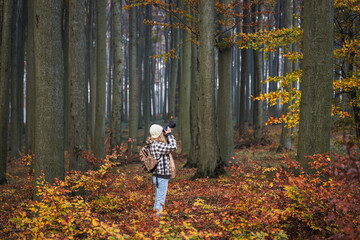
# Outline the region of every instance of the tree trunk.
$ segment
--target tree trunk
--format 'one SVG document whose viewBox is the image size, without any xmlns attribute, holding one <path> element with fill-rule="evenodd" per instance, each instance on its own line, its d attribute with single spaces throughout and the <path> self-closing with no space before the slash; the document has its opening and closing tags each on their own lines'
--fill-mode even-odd
<svg viewBox="0 0 360 240">
<path fill-rule="evenodd" d="M 112 9 L 110 9 L 106 16 L 111 16 L 106 19 L 107 25 L 107 29 L 106 35 L 110 34 L 110 38 L 107 43 L 109 45 L 107 57 L 108 58 L 107 71 L 107 80 L 106 101 L 106 118 L 108 125 L 108 127 L 111 127 L 112 117 L 112 99 L 113 77 L 114 57 L 114 40 L 112 13 Z"/>
<path fill-rule="evenodd" d="M 123 75 L 122 68 L 122 56 L 123 58 L 122 49 L 122 21 L 121 17 L 122 1 L 120 0 L 112 0 L 112 5 L 114 40 L 114 72 L 113 95 L 112 112 L 111 131 L 112 135 L 111 139 L 112 143 L 112 148 L 114 148 L 121 145 L 121 129 L 123 101 L 122 79 Z"/>
<path fill-rule="evenodd" d="M 262 54 L 260 50 L 254 51 L 254 97 L 258 97 L 262 94 L 263 80 L 263 59 Z M 254 138 L 257 144 L 260 144 L 262 136 L 262 128 L 263 108 L 263 104 L 261 100 L 257 100 L 253 102 L 254 106 Z M 263 27 L 263 18 L 262 16 L 263 6 L 261 3 L 256 9 L 257 14 L 259 14 L 258 19 L 259 24 L 259 28 L 258 31 L 261 31 Z"/>
<path fill-rule="evenodd" d="M 1 61 L 1 69 L 0 92 L 0 184 L 3 184 L 7 182 L 6 177 L 7 151 L 8 133 L 9 109 L 9 88 L 11 77 L 11 43 L 12 23 L 13 1 L 5 1 L 4 3 L 2 29 Z"/>
<path fill-rule="evenodd" d="M 239 138 L 241 138 L 245 131 L 245 118 L 246 112 L 245 114 L 246 108 L 246 100 L 247 102 L 246 96 L 245 87 L 248 77 L 248 59 L 247 61 L 248 55 L 248 50 L 246 49 L 241 49 L 241 74 L 240 78 L 239 99 L 239 115 L 238 119 L 239 123 Z"/>
<path fill-rule="evenodd" d="M 94 151 L 95 147 L 95 129 L 96 97 L 96 64 L 95 66 L 96 59 L 95 50 L 93 42 L 95 37 L 94 36 L 94 31 L 95 33 L 94 26 L 95 4 L 95 0 L 89 0 L 89 21 L 87 37 L 88 44 L 89 60 L 88 58 L 89 64 L 89 75 L 90 95 L 89 128 L 91 143 L 91 150 Z"/>
<path fill-rule="evenodd" d="M 124 84 L 125 88 L 124 95 L 125 95 L 123 99 L 124 99 L 125 102 L 123 106 L 124 106 L 124 118 L 123 116 L 124 122 L 128 122 L 129 116 L 128 117 L 129 107 L 129 101 L 128 103 L 129 93 L 128 87 L 129 85 L 129 41 L 127 40 L 125 40 L 124 44 L 125 44 L 124 48 L 124 52 L 125 56 L 124 55 L 125 67 L 125 71 Z"/>
<path fill-rule="evenodd" d="M 155 83 L 156 73 L 155 75 L 156 69 L 156 61 L 155 58 L 152 62 L 151 60 L 151 81 L 150 86 L 151 90 L 152 108 L 153 112 L 152 113 L 152 121 L 156 121 L 157 117 L 156 113 L 158 108 L 156 103 L 155 88 Z M 155 50 L 156 43 L 152 43 L 152 49 L 155 49 L 154 53 L 156 54 L 156 48 Z"/>
<path fill-rule="evenodd" d="M 105 112 L 106 108 L 105 104 L 106 100 L 106 78 L 107 74 L 106 55 L 106 0 L 97 0 L 96 3 L 96 102 L 95 125 L 94 154 L 96 158 L 103 158 L 105 155 Z"/>
<path fill-rule="evenodd" d="M 255 53 L 254 51 L 254 65 L 255 69 L 254 76 L 254 97 L 259 97 L 262 92 L 263 76 L 263 72 L 262 55 L 260 51 L 256 51 Z M 253 102 L 254 106 L 254 138 L 257 144 L 260 144 L 262 136 L 262 125 L 263 109 L 263 105 L 261 100 L 256 100 Z"/>
<path fill-rule="evenodd" d="M 182 154 L 188 154 L 190 151 L 191 138 L 190 135 L 190 97 L 191 65 L 191 33 L 187 29 L 183 29 L 183 52 L 182 65 L 183 65 L 181 78 L 180 85 L 180 97 L 179 112 L 180 134 L 182 145 Z M 188 14 L 190 14 L 190 7 L 188 3 L 184 3 L 184 11 Z"/>
<path fill-rule="evenodd" d="M 19 132 L 18 131 L 19 137 L 19 147 L 20 151 L 22 151 L 23 145 L 23 136 L 25 132 L 25 128 L 24 124 L 25 122 L 24 107 L 24 93 L 25 61 L 25 51 L 26 37 L 27 11 L 28 0 L 23 0 L 21 12 L 21 17 L 20 15 L 21 20 L 20 29 L 21 33 L 20 40 L 21 38 L 20 45 L 20 52 L 19 73 L 19 92 L 18 96 L 19 106 L 20 111 L 19 112 L 19 120 L 18 124 Z"/>
<path fill-rule="evenodd" d="M 34 0 L 35 15 L 34 40 L 36 86 L 35 105 L 35 154 L 36 158 L 35 167 L 35 179 L 38 179 L 44 172 L 46 181 L 53 183 L 55 178 L 63 179 L 65 174 L 63 139 L 64 141 L 63 102 L 63 62 L 61 37 L 62 17 L 62 1 L 52 0 Z"/>
<path fill-rule="evenodd" d="M 64 93 L 64 114 L 63 118 L 65 123 L 64 128 L 65 133 L 64 134 L 64 150 L 67 151 L 69 150 L 70 142 L 70 106 L 69 83 L 69 68 L 68 70 L 69 64 L 68 62 L 69 58 L 69 5 L 69 1 L 64 1 L 63 10 L 63 26 L 62 30 L 63 30 L 62 34 L 63 52 L 64 72 L 63 76 L 64 88 L 63 87 Z"/>
<path fill-rule="evenodd" d="M 12 67 L 11 96 L 11 138 L 10 142 L 11 152 L 11 158 L 17 158 L 21 149 L 22 121 L 22 112 L 21 105 L 22 107 L 21 101 L 23 93 L 21 92 L 23 83 L 23 73 L 21 77 L 21 74 L 24 70 L 20 68 L 24 66 L 22 62 L 24 61 L 22 51 L 24 50 L 23 45 L 23 13 L 22 15 L 23 7 L 23 1 L 17 1 L 14 7 L 17 9 L 14 12 L 14 23 L 12 29 L 13 38 L 12 43 Z"/>
<path fill-rule="evenodd" d="M 140 6 L 137 10 L 137 14 L 136 15 L 141 19 L 137 19 L 136 32 L 137 30 L 136 39 L 136 67 L 137 91 L 137 100 L 138 104 L 137 111 L 138 111 L 137 116 L 137 121 L 138 129 L 141 128 L 143 117 L 142 113 L 143 111 L 143 92 L 144 88 L 143 73 L 143 67 L 145 54 L 144 51 L 144 45 L 145 27 L 143 23 L 144 18 L 143 17 L 145 13 L 141 11 L 146 8 Z"/>
<path fill-rule="evenodd" d="M 239 122 L 240 118 L 239 119 L 240 113 L 240 98 L 241 76 L 241 48 L 237 47 L 233 49 L 233 60 L 234 64 L 233 71 L 234 86 L 233 91 L 233 113 L 236 117 L 236 122 L 235 126 L 237 130 L 240 126 Z M 236 33 L 236 34 L 240 34 L 243 25 L 242 24 L 240 15 L 241 13 L 241 6 L 240 4 L 235 7 L 235 14 L 237 14 L 240 16 L 235 17 L 235 21 L 237 25 L 235 29 Z"/>
<path fill-rule="evenodd" d="M 248 66 L 248 81 L 246 81 L 246 100 L 245 121 L 249 123 L 249 125 L 253 125 L 254 124 L 253 119 L 254 121 L 254 106 L 251 95 L 252 96 L 253 95 L 255 78 L 254 73 L 254 52 L 252 49 L 248 49 L 248 58 L 247 60 L 249 61 Z"/>
<path fill-rule="evenodd" d="M 184 167 L 193 168 L 197 167 L 197 165 L 200 159 L 199 131 L 199 79 L 198 56 L 198 46 L 194 43 L 192 43 L 191 56 L 191 83 L 190 118 L 190 126 L 191 140 L 190 151 L 189 156 L 186 163 Z M 194 27 L 196 23 L 193 19 L 192 26 Z M 196 19 L 195 13 L 193 15 L 194 19 Z M 196 39 L 196 35 L 192 37 Z"/>
<path fill-rule="evenodd" d="M 85 90 L 84 86 L 85 82 L 85 37 L 84 33 L 85 25 L 84 26 L 85 20 L 84 18 L 85 14 L 85 0 L 69 0 L 69 62 L 68 60 L 69 68 L 69 84 L 70 106 L 70 147 L 69 151 L 70 157 L 70 169 L 73 170 L 86 171 L 87 167 L 87 161 L 82 156 L 83 151 L 87 150 L 86 112 L 86 105 Z"/>
<path fill-rule="evenodd" d="M 35 74 L 34 51 L 34 34 L 33 36 L 34 30 L 34 1 L 28 1 L 28 13 L 27 28 L 27 32 L 26 45 L 27 43 L 26 68 L 27 72 L 26 77 L 27 77 L 26 82 L 26 146 L 28 151 L 33 152 L 34 134 L 34 111 L 35 107 L 34 103 L 35 97 Z"/>
<path fill-rule="evenodd" d="M 229 37 L 231 37 L 225 26 L 221 25 L 220 32 L 227 33 L 220 37 L 219 50 L 219 79 L 218 102 L 218 131 L 220 154 L 221 158 L 224 163 L 228 163 L 232 158 L 234 154 L 233 125 L 232 118 L 232 89 L 231 68 L 232 64 L 231 51 L 231 45 L 225 43 Z M 223 0 L 219 3 L 226 5 L 231 2 L 228 0 Z M 228 21 L 224 16 L 222 21 Z"/>
<path fill-rule="evenodd" d="M 156 61 L 157 60 L 153 59 L 150 64 L 150 77 L 151 75 L 150 81 L 151 103 L 151 107 L 152 111 L 151 118 L 152 121 L 156 121 L 156 111 L 157 107 L 156 105 L 155 86 L 155 75 L 156 69 L 155 71 Z M 153 51 L 152 49 L 153 54 L 156 54 L 156 50 L 155 48 L 156 44 L 152 42 L 152 44 L 151 44 Z"/>
<path fill-rule="evenodd" d="M 214 0 L 200 0 L 200 23 L 199 28 L 200 32 L 199 53 L 200 86 L 199 103 L 200 110 L 199 123 L 200 147 L 200 160 L 197 171 L 195 175 L 197 177 L 215 177 L 224 172 L 219 153 L 219 149 L 217 139 L 215 107 L 215 64 L 214 43 L 215 29 L 214 25 L 215 15 L 215 5 Z"/>
<path fill-rule="evenodd" d="M 249 53 L 248 55 L 249 50 L 245 48 L 244 47 L 241 51 L 241 70 L 239 94 L 239 114 L 238 118 L 239 134 L 239 138 L 241 138 L 245 131 L 245 125 L 246 109 L 247 111 L 246 104 L 247 100 L 248 101 L 246 97 L 246 89 L 245 87 L 249 81 Z M 248 33 L 249 25 L 249 10 L 248 1 L 243 0 L 243 16 L 244 14 L 243 23 L 243 33 Z"/>
<path fill-rule="evenodd" d="M 138 95 L 137 93 L 138 89 L 136 67 L 137 59 L 137 43 L 136 45 L 137 39 L 137 30 L 136 23 L 137 11 L 136 7 L 132 7 L 129 11 L 129 71 L 130 76 L 129 83 L 129 137 L 128 152 L 131 154 L 136 152 L 138 128 L 138 123 L 137 119 L 138 111 Z"/>
<path fill-rule="evenodd" d="M 105 116 L 106 122 L 108 125 L 108 127 L 111 127 L 112 117 L 112 99 L 113 77 L 114 57 L 114 46 L 113 48 L 114 43 L 112 18 L 111 16 L 110 19 L 106 21 L 111 23 L 107 23 L 107 29 L 111 30 L 107 31 L 106 35 L 110 34 L 110 39 L 108 40 L 107 45 L 109 45 L 107 57 L 107 62 L 108 60 L 107 67 L 107 74 L 106 95 L 106 109 Z M 112 16 L 112 11 L 111 9 L 109 15 Z"/>
<path fill-rule="evenodd" d="M 164 101 L 162 113 L 162 118 L 164 119 L 168 119 L 168 113 L 167 108 L 168 106 L 169 92 L 168 88 L 170 79 L 169 76 L 170 69 L 169 66 L 169 61 L 165 61 L 167 62 L 164 62 L 165 69 L 164 70 L 164 78 L 163 76 L 164 82 L 163 86 L 164 88 Z M 165 52 L 169 52 L 169 29 L 164 29 L 163 33 L 164 35 Z"/>
<path fill-rule="evenodd" d="M 151 59 L 150 57 L 152 53 L 151 54 L 152 45 L 151 36 L 152 26 L 150 25 L 146 25 L 145 28 L 145 49 L 144 70 L 144 91 L 145 91 L 143 104 L 144 102 L 144 136 L 145 140 L 149 135 L 150 123 L 150 113 L 151 107 L 150 102 L 151 104 L 150 93 L 150 82 L 151 80 L 150 75 Z M 147 5 L 146 8 L 146 17 L 150 22 L 152 19 L 152 12 L 151 5 Z"/>
<path fill-rule="evenodd" d="M 282 123 L 282 128 L 279 148 L 282 149 L 291 149 L 291 129 L 284 123 Z M 285 28 L 292 28 L 293 24 L 293 1 L 291 0 L 285 0 L 284 8 L 285 10 L 285 16 L 284 18 Z M 290 59 L 286 58 L 284 60 L 284 75 L 289 74 L 293 71 L 292 66 Z M 282 114 L 285 116 L 288 114 L 289 110 L 288 108 L 291 104 L 290 102 L 288 103 L 283 104 Z M 285 47 L 285 52 L 290 52 L 294 49 L 292 49 L 292 44 L 289 45 L 291 46 Z M 289 91 L 290 87 L 286 87 L 284 90 Z"/>
<path fill-rule="evenodd" d="M 175 111 L 176 89 L 178 73 L 179 65 L 179 59 L 178 61 L 179 53 L 179 46 L 178 48 L 180 34 L 179 33 L 179 29 L 173 26 L 172 25 L 171 36 L 171 48 L 176 50 L 175 51 L 175 57 L 171 59 L 171 73 L 170 88 L 169 109 L 169 118 L 175 119 Z M 171 20 L 170 20 L 172 24 L 175 24 L 177 20 L 176 19 L 172 14 L 170 17 Z"/>
<path fill-rule="evenodd" d="M 334 3 L 330 0 L 321 0 L 317 1 L 304 1 L 304 29 L 303 52 L 303 80 L 301 86 L 300 121 L 298 147 L 297 156 L 303 167 L 308 171 L 308 166 L 306 156 L 320 153 L 325 153 L 330 151 L 331 106 L 333 73 L 333 19 L 334 13 L 333 9 Z"/>
</svg>

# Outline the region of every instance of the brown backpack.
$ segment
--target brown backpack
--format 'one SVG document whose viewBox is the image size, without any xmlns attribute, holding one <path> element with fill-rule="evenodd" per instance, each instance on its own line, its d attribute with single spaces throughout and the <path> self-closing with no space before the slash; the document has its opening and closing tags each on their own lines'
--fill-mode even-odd
<svg viewBox="0 0 360 240">
<path fill-rule="evenodd" d="M 141 163 L 145 171 L 150 173 L 151 172 L 152 172 L 158 163 L 158 160 L 152 157 L 150 153 L 150 147 L 148 146 L 144 146 L 141 150 L 139 154 Z"/>
</svg>

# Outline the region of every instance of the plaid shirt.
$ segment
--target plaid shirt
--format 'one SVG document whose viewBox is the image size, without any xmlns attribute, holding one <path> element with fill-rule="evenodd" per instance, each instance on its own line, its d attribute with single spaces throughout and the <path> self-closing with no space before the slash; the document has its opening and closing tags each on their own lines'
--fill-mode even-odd
<svg viewBox="0 0 360 240">
<path fill-rule="evenodd" d="M 173 135 L 169 134 L 168 135 L 167 137 L 168 143 L 164 143 L 155 141 L 150 141 L 149 144 L 151 144 L 150 149 L 150 153 L 152 157 L 159 160 L 159 161 L 153 172 L 153 175 L 160 177 L 166 178 L 170 178 L 171 176 L 170 162 L 169 157 L 169 153 L 177 149 L 177 144 L 175 139 Z"/>
</svg>

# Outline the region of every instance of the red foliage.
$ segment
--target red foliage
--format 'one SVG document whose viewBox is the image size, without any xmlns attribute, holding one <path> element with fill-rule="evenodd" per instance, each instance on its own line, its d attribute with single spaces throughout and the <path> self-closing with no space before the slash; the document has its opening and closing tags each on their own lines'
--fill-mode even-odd
<svg viewBox="0 0 360 240">
<path fill-rule="evenodd" d="M 45 237 L 50 239 L 63 238 L 113 238 L 148 239 L 166 238 L 241 239 L 358 239 L 360 235 L 359 153 L 354 153 L 351 157 L 334 154 L 331 158 L 327 155 L 317 155 L 309 158 L 313 174 L 304 174 L 299 163 L 285 156 L 283 162 L 265 167 L 258 161 L 249 157 L 235 158 L 237 163 L 228 168 L 228 175 L 215 179 L 204 179 L 190 180 L 196 170 L 180 168 L 185 160 L 177 159 L 178 177 L 170 182 L 164 215 L 160 221 L 153 217 L 154 188 L 150 176 L 144 172 L 138 164 L 130 164 L 119 167 L 114 161 L 125 158 L 116 152 L 102 161 L 97 170 L 90 170 L 84 174 L 77 172 L 69 172 L 65 181 L 58 181 L 52 185 L 42 182 L 38 190 L 42 195 L 42 202 L 31 201 L 32 188 L 31 177 L 21 177 L 10 179 L 10 184 L 1 187 L 1 229 L 0 238 L 8 239 Z M 22 161 L 15 163 L 21 165 Z"/>
</svg>

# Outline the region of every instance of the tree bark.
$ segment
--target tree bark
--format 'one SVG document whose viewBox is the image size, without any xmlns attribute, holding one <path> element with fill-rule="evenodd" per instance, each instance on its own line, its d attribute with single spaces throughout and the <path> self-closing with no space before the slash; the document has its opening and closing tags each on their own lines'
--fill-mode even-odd
<svg viewBox="0 0 360 240">
<path fill-rule="evenodd" d="M 5 1 L 4 3 L 2 29 L 1 62 L 1 69 L 0 92 L 0 184 L 3 184 L 7 182 L 6 177 L 7 153 L 8 132 L 9 110 L 9 88 L 11 77 L 11 35 L 13 5 L 13 1 Z"/>
<path fill-rule="evenodd" d="M 287 127 L 285 123 L 282 123 L 282 128 L 280 140 L 280 149 L 291 149 L 291 129 Z M 285 10 L 285 16 L 284 18 L 285 28 L 292 28 L 293 24 L 293 1 L 291 0 L 285 0 L 284 8 Z M 292 66 L 290 59 L 286 58 L 284 60 L 284 75 L 289 74 L 293 71 Z M 283 106 L 282 113 L 285 117 L 289 111 L 288 107 L 292 104 L 289 102 L 290 103 L 285 103 Z M 291 52 L 292 50 L 292 44 L 289 45 L 291 46 L 285 47 L 285 52 Z M 290 87 L 288 87 L 284 90 L 289 91 Z"/>
<path fill-rule="evenodd" d="M 245 131 L 245 122 L 247 106 L 246 90 L 246 86 L 249 81 L 249 50 L 245 48 L 241 50 L 241 74 L 240 78 L 239 99 L 239 114 L 238 118 L 239 134 L 239 138 L 241 138 Z M 243 33 L 248 33 L 249 25 L 249 7 L 248 2 L 249 1 L 245 0 L 243 2 L 243 17 L 244 15 L 243 22 Z"/>
<path fill-rule="evenodd" d="M 89 127 L 90 136 L 91 142 L 91 150 L 94 151 L 95 147 L 95 122 L 96 116 L 95 118 L 96 108 L 96 64 L 95 66 L 96 59 L 95 48 L 93 42 L 95 37 L 94 36 L 95 29 L 94 26 L 95 4 L 95 0 L 89 0 L 89 20 L 87 38 L 88 44 L 89 60 L 88 58 L 89 70 L 89 76 L 90 94 Z"/>
<path fill-rule="evenodd" d="M 199 103 L 200 110 L 199 123 L 200 147 L 200 160 L 197 171 L 195 175 L 197 177 L 215 177 L 224 172 L 219 153 L 217 138 L 215 106 L 215 64 L 214 43 L 215 29 L 214 25 L 215 15 L 215 5 L 214 0 L 200 0 L 200 23 L 199 28 L 200 32 L 199 55 L 200 86 Z"/>
<path fill-rule="evenodd" d="M 69 59 L 68 63 L 69 75 L 70 115 L 70 147 L 69 151 L 70 155 L 70 169 L 72 170 L 87 171 L 87 161 L 82 156 L 83 151 L 87 150 L 86 110 L 85 86 L 85 37 L 84 33 L 85 27 L 85 18 L 84 20 L 85 12 L 85 0 L 69 0 Z"/>
<path fill-rule="evenodd" d="M 138 129 L 138 119 L 137 121 L 138 115 L 138 89 L 136 67 L 137 59 L 137 43 L 136 45 L 137 39 L 137 31 L 136 22 L 137 11 L 136 7 L 132 7 L 129 11 L 129 71 L 130 76 L 129 81 L 129 135 L 128 152 L 131 154 L 136 152 Z"/>
<path fill-rule="evenodd" d="M 23 26 L 24 22 L 23 13 L 23 1 L 17 1 L 14 6 L 16 9 L 14 12 L 14 21 L 12 29 L 13 38 L 12 43 L 12 70 L 11 93 L 11 140 L 10 138 L 11 156 L 13 158 L 17 158 L 21 149 L 21 143 L 23 119 L 23 111 L 21 107 L 23 107 L 22 101 L 23 99 L 23 77 L 24 69 L 23 71 L 24 63 L 23 65 L 24 57 L 23 34 L 24 30 L 22 26 Z"/>
<path fill-rule="evenodd" d="M 254 65 L 255 69 L 254 76 L 254 97 L 259 97 L 262 92 L 263 76 L 263 71 L 262 56 L 261 52 L 257 51 L 255 52 L 254 53 Z M 253 102 L 254 106 L 254 137 L 256 144 L 260 144 L 262 137 L 262 128 L 263 108 L 263 104 L 261 100 L 256 100 Z"/>
<path fill-rule="evenodd" d="M 162 110 L 162 118 L 165 119 L 169 119 L 168 116 L 168 111 L 167 111 L 169 100 L 169 88 L 168 88 L 170 80 L 169 74 L 170 72 L 170 68 L 169 61 L 164 61 L 165 70 L 164 71 L 164 78 L 163 76 L 164 82 L 163 86 L 164 88 L 164 102 Z M 169 29 L 164 29 L 163 33 L 164 37 L 165 52 L 169 52 L 170 48 L 169 39 Z"/>
<path fill-rule="evenodd" d="M 64 71 L 63 78 L 64 86 L 63 90 L 64 98 L 64 114 L 63 118 L 64 122 L 64 132 L 65 130 L 64 137 L 64 150 L 67 151 L 69 150 L 70 142 L 70 106 L 69 83 L 69 62 L 68 64 L 69 56 L 69 5 L 69 1 L 64 1 L 63 10 L 63 24 L 62 33 L 63 53 Z"/>
<path fill-rule="evenodd" d="M 180 97 L 179 112 L 180 134 L 182 146 L 182 154 L 188 154 L 190 151 L 191 138 L 190 135 L 190 95 L 191 87 L 190 89 L 191 73 L 191 34 L 187 29 L 183 29 L 183 45 L 182 72 L 180 84 Z M 188 14 L 190 14 L 190 7 L 188 3 L 184 3 L 184 11 Z"/>
<path fill-rule="evenodd" d="M 22 2 L 22 6 L 20 20 L 20 32 L 21 30 L 20 37 L 20 49 L 19 74 L 18 78 L 19 86 L 19 92 L 18 96 L 19 106 L 20 111 L 19 112 L 19 119 L 18 124 L 19 132 L 18 130 L 19 138 L 19 150 L 22 151 L 23 145 L 23 135 L 25 132 L 24 124 L 25 120 L 24 111 L 24 84 L 25 62 L 24 64 L 25 56 L 25 46 L 26 42 L 25 41 L 26 37 L 25 33 L 26 33 L 27 8 L 27 4 L 28 0 L 23 0 Z"/>
<path fill-rule="evenodd" d="M 240 78 L 239 99 L 239 115 L 238 119 L 239 123 L 239 138 L 241 138 L 245 131 L 245 120 L 246 112 L 245 114 L 246 108 L 246 100 L 247 102 L 245 88 L 248 77 L 248 50 L 246 49 L 241 49 L 241 74 Z"/>
<path fill-rule="evenodd" d="M 151 104 L 150 93 L 150 84 L 151 80 L 150 75 L 151 59 L 150 57 L 152 53 L 151 54 L 152 45 L 151 36 L 152 26 L 150 25 L 146 25 L 145 28 L 145 49 L 144 70 L 144 92 L 145 90 L 144 97 L 144 102 L 143 100 L 144 106 L 144 136 L 145 140 L 149 135 L 150 123 L 150 113 L 151 107 L 150 102 Z M 146 17 L 150 22 L 152 19 L 152 12 L 151 5 L 147 5 L 146 8 Z"/>
<path fill-rule="evenodd" d="M 308 171 L 308 166 L 306 156 L 325 153 L 330 151 L 331 106 L 333 74 L 333 31 L 334 4 L 332 0 L 321 0 L 317 1 L 304 1 L 304 29 L 303 52 L 303 80 L 301 86 L 301 93 L 299 135 L 297 156 L 302 166 Z"/>
<path fill-rule="evenodd" d="M 34 1 L 28 1 L 28 6 L 27 35 L 26 42 L 27 46 L 26 65 L 27 63 L 26 86 L 26 144 L 27 150 L 33 152 L 34 134 L 34 114 L 35 106 L 34 102 L 35 98 L 35 74 L 34 51 Z"/>
<path fill-rule="evenodd" d="M 106 59 L 106 0 L 97 0 L 96 3 L 96 102 L 95 125 L 94 154 L 96 158 L 103 158 L 105 155 L 105 122 L 106 83 L 107 70 Z"/>
<path fill-rule="evenodd" d="M 260 50 L 256 50 L 254 53 L 254 69 L 255 67 L 254 74 L 254 97 L 258 97 L 262 94 L 263 80 L 263 58 L 262 54 Z M 263 104 L 261 100 L 257 100 L 253 102 L 254 104 L 254 138 L 257 144 L 260 144 L 262 136 L 262 128 L 263 108 Z M 262 15 L 263 5 L 261 4 L 256 7 L 256 11 L 259 16 L 258 17 L 259 26 L 258 31 L 261 31 L 263 27 L 263 19 Z"/>
<path fill-rule="evenodd" d="M 176 89 L 178 73 L 179 65 L 179 59 L 178 61 L 179 53 L 179 48 L 178 46 L 180 37 L 179 30 L 178 28 L 172 25 L 171 34 L 171 48 L 175 50 L 175 57 L 171 59 L 171 73 L 169 101 L 169 118 L 175 119 L 175 112 Z M 172 15 L 171 14 L 170 18 L 171 23 L 174 24 L 177 22 L 176 18 Z"/>
<path fill-rule="evenodd" d="M 122 49 L 122 26 L 121 11 L 122 5 L 121 0 L 112 0 L 112 5 L 114 40 L 114 73 L 113 94 L 111 130 L 112 136 L 111 140 L 112 142 L 112 148 L 114 148 L 121 145 L 121 126 L 122 118 L 121 118 L 123 102 L 122 77 L 123 77 L 122 66 L 122 56 L 123 58 Z"/>
<path fill-rule="evenodd" d="M 143 123 L 143 103 L 144 95 L 143 97 L 144 83 L 144 79 L 143 70 L 145 53 L 144 52 L 144 45 L 145 27 L 143 23 L 145 13 L 142 11 L 146 9 L 144 7 L 140 7 L 136 9 L 137 13 L 136 32 L 136 68 L 137 90 L 137 106 L 138 104 L 137 111 L 138 111 L 137 116 L 137 121 L 138 129 L 140 128 Z M 160 111 L 161 113 L 161 109 L 160 107 Z M 162 92 L 161 89 L 160 92 Z"/>
<path fill-rule="evenodd" d="M 190 123 L 191 143 L 189 156 L 186 163 L 183 167 L 192 168 L 197 167 L 200 157 L 199 133 L 199 79 L 198 56 L 198 50 L 199 52 L 198 46 L 194 43 L 192 43 L 191 56 L 191 86 L 190 109 Z M 191 26 L 195 27 L 196 23 L 194 19 Z M 192 38 L 198 40 L 196 35 L 193 34 Z M 196 19 L 195 13 L 192 18 Z"/>
<path fill-rule="evenodd" d="M 62 17 L 62 1 L 52 0 L 34 0 L 35 15 L 34 40 L 36 86 L 35 105 L 35 155 L 36 159 L 35 164 L 35 179 L 38 179 L 44 172 L 46 181 L 53 183 L 56 178 L 63 179 L 65 174 L 64 157 L 64 147 L 63 143 L 64 137 L 63 106 L 63 62 L 61 37 Z"/>
<path fill-rule="evenodd" d="M 232 118 L 232 87 L 231 68 L 232 64 L 231 51 L 231 45 L 226 42 L 231 35 L 224 25 L 221 25 L 220 30 L 224 35 L 220 37 L 219 42 L 219 59 L 218 63 L 219 67 L 219 79 L 218 102 L 218 131 L 220 154 L 221 158 L 224 163 L 227 163 L 232 160 L 232 156 L 234 155 L 233 125 Z M 220 3 L 226 6 L 231 2 L 228 0 L 221 0 Z M 226 17 L 222 17 L 222 21 L 227 21 Z"/>
</svg>

